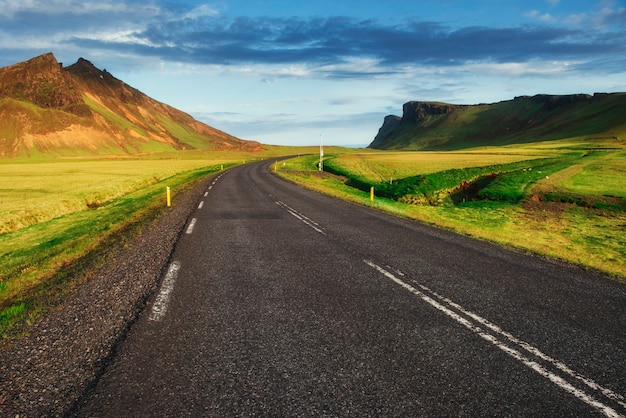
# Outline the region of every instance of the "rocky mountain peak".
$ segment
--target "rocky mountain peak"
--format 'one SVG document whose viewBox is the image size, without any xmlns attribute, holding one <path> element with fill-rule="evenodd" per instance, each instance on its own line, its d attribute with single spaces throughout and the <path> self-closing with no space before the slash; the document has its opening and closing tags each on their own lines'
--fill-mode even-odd
<svg viewBox="0 0 626 418">
<path fill-rule="evenodd" d="M 62 70 L 62 66 L 56 59 L 52 53 L 46 53 L 30 60 L 7 67 L 0 68 L 0 97 L 6 97 L 29 102 L 45 108 L 64 108 L 83 101 L 75 90 L 71 77 Z"/>
<path fill-rule="evenodd" d="M 89 61 L 81 57 L 76 63 L 63 69 L 74 76 L 80 83 L 84 83 L 88 90 L 103 96 L 114 97 L 125 103 L 134 103 L 136 104 L 145 102 L 147 98 L 143 93 L 129 86 L 122 81 L 118 79 L 105 69 L 101 70 Z"/>
<path fill-rule="evenodd" d="M 119 81 L 109 73 L 106 69 L 100 70 L 93 64 L 89 61 L 81 57 L 76 63 L 65 68 L 65 71 L 82 78 L 88 78 L 101 80 L 108 81 Z"/>
</svg>

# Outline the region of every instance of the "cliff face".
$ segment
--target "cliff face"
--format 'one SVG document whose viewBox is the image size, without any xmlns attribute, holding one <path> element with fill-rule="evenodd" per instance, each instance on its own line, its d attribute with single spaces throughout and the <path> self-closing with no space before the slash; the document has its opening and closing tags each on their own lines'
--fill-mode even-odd
<svg viewBox="0 0 626 418">
<path fill-rule="evenodd" d="M 206 149 L 260 151 L 264 148 L 257 142 L 242 140 L 195 120 L 192 116 L 153 99 L 115 77 L 105 70 L 98 69 L 88 60 L 81 58 L 74 64 L 64 69 L 51 52 L 21 63 L 0 69 L 0 157 L 28 156 L 32 154 L 85 154 L 115 153 L 130 154 L 157 151 L 169 151 L 191 149 Z"/>
<path fill-rule="evenodd" d="M 479 146 L 531 142 L 586 136 L 602 136 L 619 138 L 626 129 L 624 114 L 626 107 L 626 93 L 597 93 L 592 96 L 587 94 L 522 96 L 506 101 L 491 104 L 469 105 L 456 105 L 443 103 L 412 101 L 403 104 L 403 117 L 391 116 L 386 117 L 381 128 L 369 147 L 379 149 L 432 150 L 458 149 Z"/>
<path fill-rule="evenodd" d="M 374 140 L 369 147 L 384 149 L 390 147 L 394 147 L 394 143 L 398 132 L 404 131 L 407 126 L 419 126 L 425 123 L 429 119 L 435 118 L 449 114 L 462 106 L 443 103 L 414 101 L 409 101 L 403 105 L 403 113 L 402 117 L 391 115 L 385 117 L 384 122 Z"/>
<path fill-rule="evenodd" d="M 428 116 L 434 116 L 448 114 L 460 106 L 442 103 L 425 102 L 415 101 L 409 101 L 403 105 L 403 115 L 401 119 L 402 123 L 414 122 L 416 123 L 424 120 Z"/>
</svg>

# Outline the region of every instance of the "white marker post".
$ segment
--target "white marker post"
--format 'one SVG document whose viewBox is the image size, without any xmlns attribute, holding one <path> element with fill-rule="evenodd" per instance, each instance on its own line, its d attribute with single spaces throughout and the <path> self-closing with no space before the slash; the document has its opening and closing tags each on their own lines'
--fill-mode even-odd
<svg viewBox="0 0 626 418">
<path fill-rule="evenodd" d="M 323 135 L 320 135 L 320 155 L 319 170 L 320 172 L 323 171 L 323 154 L 324 156 L 323 147 Z"/>
</svg>

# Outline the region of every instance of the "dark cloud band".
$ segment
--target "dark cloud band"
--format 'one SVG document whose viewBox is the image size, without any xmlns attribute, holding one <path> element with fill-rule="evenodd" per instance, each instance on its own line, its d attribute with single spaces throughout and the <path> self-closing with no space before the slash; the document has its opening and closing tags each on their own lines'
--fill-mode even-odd
<svg viewBox="0 0 626 418">
<path fill-rule="evenodd" d="M 245 63 L 279 64 L 292 63 L 312 63 L 316 64 L 339 63 L 355 57 L 373 59 L 384 65 L 413 64 L 446 66 L 478 61 L 501 62 L 523 62 L 540 59 L 565 60 L 586 60 L 609 54 L 625 54 L 626 44 L 623 33 L 604 34 L 547 27 L 527 27 L 505 28 L 471 27 L 453 30 L 432 22 L 414 22 L 399 26 L 386 26 L 370 20 L 360 21 L 343 17 L 303 19 L 254 18 L 239 18 L 224 22 L 223 18 L 214 17 L 193 20 L 185 19 L 152 23 L 146 29 L 135 34 L 138 43 L 117 43 L 75 38 L 73 42 L 95 48 L 121 50 L 129 49 L 136 53 L 156 56 L 162 59 L 205 64 L 231 65 Z"/>
<path fill-rule="evenodd" d="M 402 24 L 390 25 L 374 20 L 362 20 L 344 17 L 308 18 L 242 17 L 229 19 L 215 14 L 192 16 L 182 10 L 154 10 L 143 20 L 129 12 L 131 8 L 87 15 L 59 15 L 53 20 L 31 11 L 16 14 L 9 19 L 0 15 L 0 25 L 18 35 L 33 27 L 41 37 L 54 35 L 72 28 L 62 41 L 68 47 L 72 45 L 93 51 L 104 51 L 118 54 L 155 57 L 162 60 L 198 64 L 235 65 L 246 64 L 303 64 L 318 67 L 352 62 L 356 59 L 366 59 L 377 64 L 376 74 L 393 73 L 395 66 L 453 66 L 481 62 L 498 63 L 549 60 L 571 61 L 580 65 L 592 65 L 594 61 L 626 56 L 626 36 L 623 29 L 624 10 L 604 18 L 607 23 L 617 22 L 617 30 L 571 29 L 548 26 L 522 26 L 507 28 L 479 27 L 451 28 L 437 22 L 408 21 Z M 336 72 L 325 70 L 324 76 L 342 78 L 352 76 L 344 67 Z M 123 29 L 125 36 L 98 37 L 92 34 Z M 371 73 L 354 68 L 354 76 Z M 623 63 L 620 59 L 619 65 L 608 64 L 607 68 L 617 68 Z M 65 22 L 63 29 L 55 22 Z"/>
</svg>

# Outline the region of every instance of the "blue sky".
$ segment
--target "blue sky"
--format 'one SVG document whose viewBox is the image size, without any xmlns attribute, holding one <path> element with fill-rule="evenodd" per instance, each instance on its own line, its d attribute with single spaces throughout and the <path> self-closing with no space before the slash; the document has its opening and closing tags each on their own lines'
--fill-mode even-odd
<svg viewBox="0 0 626 418">
<path fill-rule="evenodd" d="M 66 66 L 82 57 L 156 99 L 190 113 L 198 119 L 241 138 L 257 140 L 267 144 L 315 145 L 323 138 L 324 144 L 367 145 L 372 141 L 387 114 L 401 115 L 402 104 L 410 100 L 437 101 L 461 104 L 492 103 L 521 95 L 586 93 L 626 91 L 626 1 L 597 0 L 333 0 L 233 0 L 201 1 L 159 0 L 0 0 L 0 66 L 10 65 L 50 51 Z"/>
</svg>

